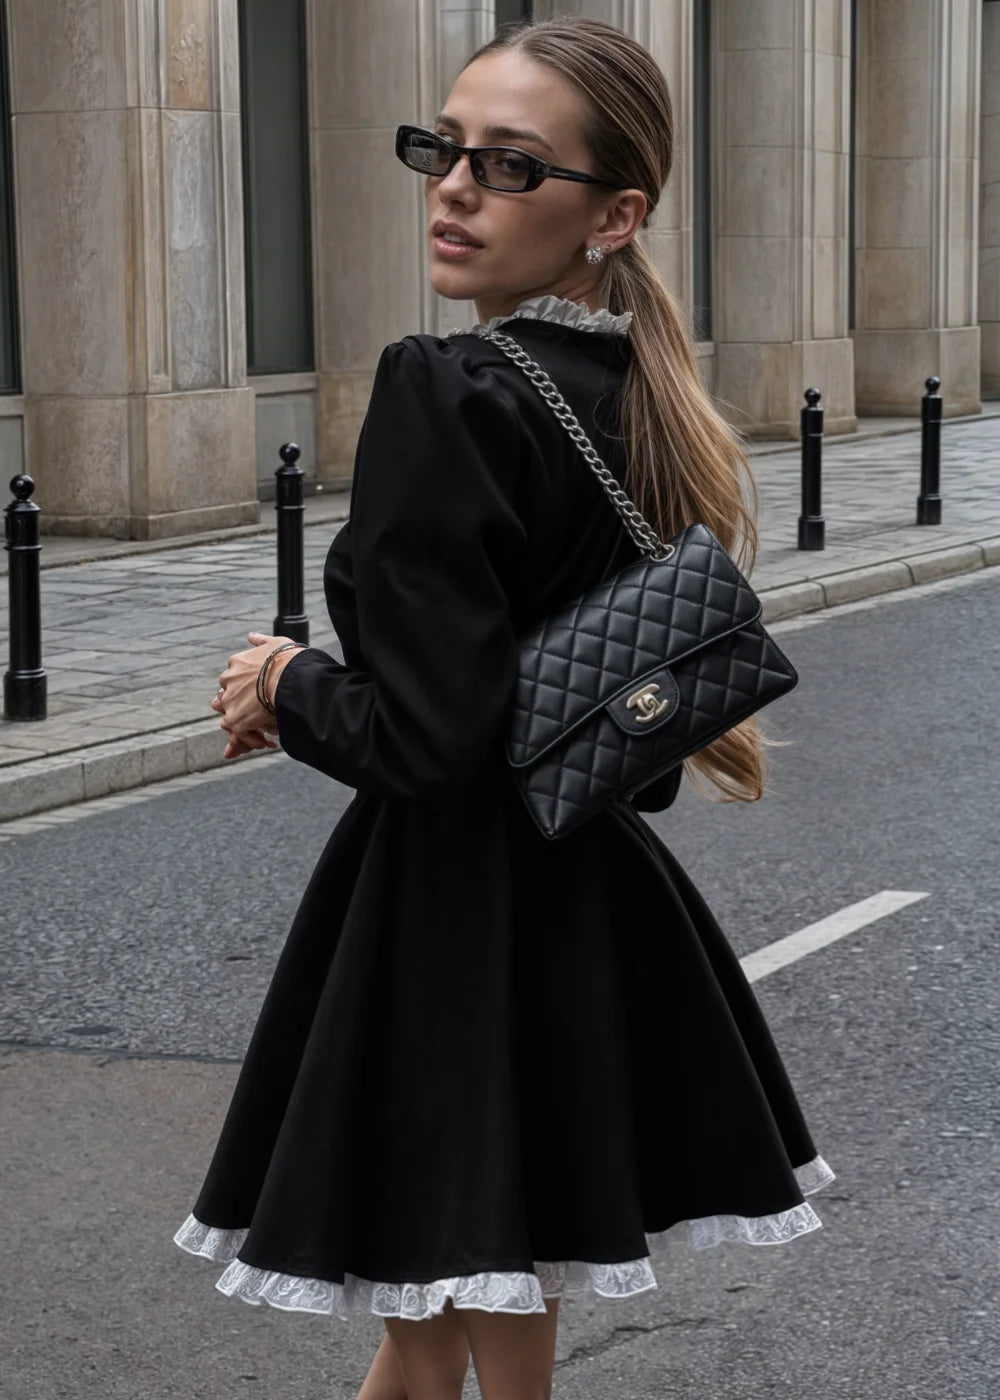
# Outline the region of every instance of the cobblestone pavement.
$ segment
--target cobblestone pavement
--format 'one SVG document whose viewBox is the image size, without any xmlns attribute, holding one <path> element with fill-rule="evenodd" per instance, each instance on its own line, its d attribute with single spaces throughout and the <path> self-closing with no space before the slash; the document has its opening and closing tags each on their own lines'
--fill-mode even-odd
<svg viewBox="0 0 1000 1400">
<path fill-rule="evenodd" d="M 275 594 L 275 543 L 271 533 L 147 552 L 131 553 L 43 571 L 44 663 L 48 674 L 49 719 L 38 724 L 0 722 L 0 771 L 34 760 L 212 718 L 208 705 L 227 655 L 245 646 L 248 629 L 272 630 Z M 823 457 L 827 549 L 804 553 L 795 548 L 799 506 L 799 459 L 797 451 L 754 452 L 753 465 L 761 495 L 761 538 L 754 583 L 760 591 L 784 589 L 790 596 L 803 580 L 850 578 L 854 570 L 1000 537 L 1000 416 L 944 425 L 942 482 L 944 524 L 936 528 L 913 525 L 919 481 L 920 434 L 912 432 L 852 441 L 827 440 Z M 337 650 L 322 599 L 322 566 L 327 547 L 339 526 L 327 501 L 325 522 L 309 525 L 305 533 L 306 604 L 314 644 Z M 0 655 L 6 656 L 6 609 L 0 617 Z M 886 587 L 900 586 L 888 576 Z"/>
</svg>

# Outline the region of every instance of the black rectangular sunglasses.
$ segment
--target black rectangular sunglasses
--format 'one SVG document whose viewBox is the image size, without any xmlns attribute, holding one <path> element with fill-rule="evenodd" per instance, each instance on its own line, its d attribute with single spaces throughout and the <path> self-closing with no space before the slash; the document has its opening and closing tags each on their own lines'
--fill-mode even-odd
<svg viewBox="0 0 1000 1400">
<path fill-rule="evenodd" d="M 448 174 L 463 155 L 468 155 L 472 176 L 479 184 L 489 189 L 507 192 L 525 192 L 536 189 L 547 177 L 619 187 L 615 183 L 587 173 L 552 166 L 539 157 L 515 147 L 501 146 L 462 146 L 439 134 L 411 125 L 402 125 L 396 131 L 395 154 L 407 167 L 427 176 L 442 177 Z"/>
</svg>

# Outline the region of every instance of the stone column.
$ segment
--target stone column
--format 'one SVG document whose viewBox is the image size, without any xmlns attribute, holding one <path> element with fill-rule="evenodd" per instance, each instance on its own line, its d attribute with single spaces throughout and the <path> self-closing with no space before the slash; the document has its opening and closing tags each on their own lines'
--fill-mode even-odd
<svg viewBox="0 0 1000 1400">
<path fill-rule="evenodd" d="M 978 311 L 981 331 L 981 376 L 983 397 L 1000 397 L 1000 0 L 988 0 L 983 6 L 982 56 L 982 98 L 979 279 Z"/>
<path fill-rule="evenodd" d="M 813 384 L 822 391 L 828 433 L 854 429 L 853 346 L 848 334 L 847 264 L 848 242 L 847 172 L 850 128 L 849 0 L 718 0 L 720 169 L 718 177 L 716 335 L 717 391 L 736 425 L 752 435 L 797 437 L 804 389 Z"/>
<path fill-rule="evenodd" d="M 977 148 L 979 123 L 981 0 L 860 0 L 858 11 L 857 134 L 857 301 L 855 341 L 858 409 L 869 414 L 916 414 L 927 375 L 940 375 L 946 415 L 980 410 L 980 340 L 976 314 L 975 212 L 978 194 Z"/>
<path fill-rule="evenodd" d="M 245 377 L 243 244 L 235 0 L 9 0 L 26 442 L 48 531 L 153 538 L 254 521 L 259 517 L 254 481 L 253 396 Z"/>
</svg>

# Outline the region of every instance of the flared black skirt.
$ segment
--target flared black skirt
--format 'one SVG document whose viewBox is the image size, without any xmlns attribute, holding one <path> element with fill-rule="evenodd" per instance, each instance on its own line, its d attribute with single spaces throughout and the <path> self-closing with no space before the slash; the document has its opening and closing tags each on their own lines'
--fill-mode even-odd
<svg viewBox="0 0 1000 1400">
<path fill-rule="evenodd" d="M 356 1310 L 421 1319 L 454 1305 L 515 1312 L 541 1312 L 545 1297 L 582 1289 L 620 1299 L 657 1285 L 654 1263 L 664 1247 L 680 1241 L 700 1249 L 728 1241 L 773 1245 L 810 1232 L 821 1224 L 805 1197 L 834 1177 L 817 1152 L 752 989 L 708 907 L 669 851 L 639 815 L 623 805 L 556 843 L 538 834 L 505 774 L 499 769 L 462 794 L 434 803 L 357 796 L 335 829 L 308 885 L 272 979 L 203 1188 L 175 1239 L 184 1249 L 226 1265 L 216 1287 L 246 1301 L 344 1317 Z"/>
</svg>

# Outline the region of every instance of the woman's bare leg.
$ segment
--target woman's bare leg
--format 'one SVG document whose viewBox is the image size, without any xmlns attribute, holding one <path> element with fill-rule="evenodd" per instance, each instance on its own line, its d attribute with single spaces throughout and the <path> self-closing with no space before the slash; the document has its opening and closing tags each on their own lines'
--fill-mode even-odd
<svg viewBox="0 0 1000 1400">
<path fill-rule="evenodd" d="M 470 1346 L 458 1314 L 449 1298 L 441 1315 L 420 1321 L 397 1318 L 385 1318 L 389 1342 L 394 1345 L 404 1387 L 400 1400 L 405 1396 L 405 1400 L 460 1400 L 469 1363 Z M 381 1400 L 379 1393 L 374 1391 L 372 1400 Z"/>
<path fill-rule="evenodd" d="M 356 1400 L 409 1400 L 395 1346 L 388 1332 L 381 1341 Z"/>
<path fill-rule="evenodd" d="M 469 1342 L 482 1400 L 550 1400 L 558 1320 L 559 1297 L 545 1298 L 546 1314 L 517 1314 L 493 1313 L 473 1308 L 460 1310 L 462 1323 Z"/>
</svg>

